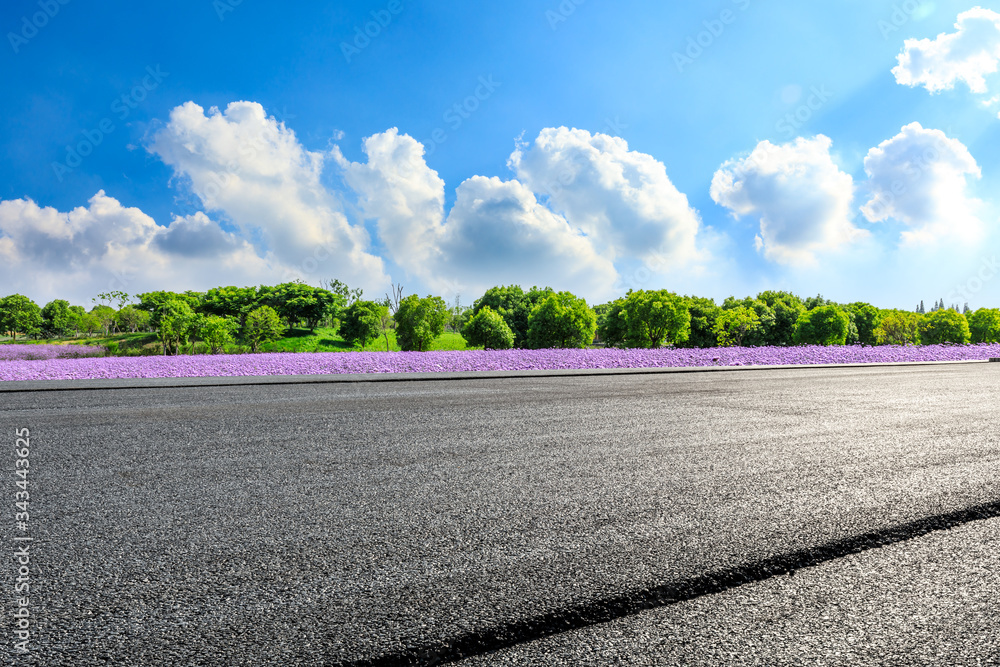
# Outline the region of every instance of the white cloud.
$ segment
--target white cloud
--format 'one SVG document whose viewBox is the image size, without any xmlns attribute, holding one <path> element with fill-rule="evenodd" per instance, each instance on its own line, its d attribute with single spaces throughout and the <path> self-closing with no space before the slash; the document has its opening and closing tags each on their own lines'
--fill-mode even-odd
<svg viewBox="0 0 1000 667">
<path fill-rule="evenodd" d="M 981 203 L 967 195 L 967 176 L 981 177 L 979 167 L 967 148 L 958 140 L 948 138 L 942 131 L 923 128 L 920 123 L 914 122 L 902 128 L 900 133 L 870 150 L 864 162 L 871 192 L 870 198 L 861 210 L 870 222 L 880 222 L 893 218 L 911 227 L 901 234 L 906 243 L 930 242 L 945 238 L 969 242 L 980 239 L 984 227 L 974 213 Z"/>
<path fill-rule="evenodd" d="M 1000 14 L 991 10 L 976 7 L 959 15 L 955 25 L 956 33 L 940 33 L 935 39 L 909 39 L 905 41 L 903 51 L 897 56 L 898 64 L 892 71 L 898 83 L 912 87 L 922 85 L 932 93 L 952 89 L 957 81 L 964 81 L 972 92 L 984 94 L 988 91 L 986 76 L 997 72 L 1000 61 Z"/>
<path fill-rule="evenodd" d="M 169 123 L 155 134 L 148 148 L 186 180 L 207 210 L 219 212 L 234 223 L 244 238 L 253 239 L 259 255 L 269 253 L 287 269 L 286 277 L 302 277 L 313 282 L 335 277 L 370 290 L 380 290 L 389 283 L 381 259 L 368 251 L 369 240 L 364 227 L 350 225 L 337 200 L 320 182 L 325 155 L 305 150 L 289 128 L 266 114 L 259 103 L 233 102 L 223 112 L 211 108 L 207 116 L 199 105 L 189 102 L 171 111 Z"/>
<path fill-rule="evenodd" d="M 748 157 L 726 162 L 714 175 L 710 191 L 713 200 L 731 210 L 735 216 L 752 216 L 760 219 L 760 232 L 756 239 L 758 248 L 767 258 L 783 264 L 810 264 L 815 262 L 818 254 L 836 249 L 868 235 L 866 231 L 856 228 L 851 220 L 851 204 L 854 190 L 852 177 L 838 168 L 830 154 L 832 142 L 827 136 L 819 135 L 811 139 L 798 138 L 793 142 L 777 145 L 762 140 Z"/>
<path fill-rule="evenodd" d="M 99 293 L 115 289 L 135 294 L 156 289 L 201 289 L 218 284 L 256 284 L 261 276 L 274 278 L 278 272 L 255 253 L 249 244 L 220 228 L 203 214 L 175 218 L 169 226 L 160 226 L 138 208 L 122 207 L 120 202 L 101 191 L 89 200 L 89 206 L 62 212 L 27 199 L 0 201 L 0 282 L 6 291 L 24 293 L 43 303 L 55 298 L 65 298 L 79 305 L 91 305 L 91 298 Z"/>
<path fill-rule="evenodd" d="M 359 205 L 365 217 L 376 221 L 379 236 L 394 262 L 433 288 L 448 294 L 459 292 L 478 294 L 490 286 L 503 283 L 535 284 L 573 290 L 592 299 L 609 296 L 617 276 L 611 260 L 600 256 L 589 239 L 571 228 L 565 219 L 539 203 L 529 188 L 519 182 L 476 176 L 465 181 L 457 188 L 455 204 L 446 217 L 444 210 L 444 182 L 426 164 L 421 143 L 393 129 L 368 138 L 364 144 L 368 163 L 354 163 L 335 152 L 346 182 L 359 194 Z"/>
<path fill-rule="evenodd" d="M 603 254 L 613 260 L 620 258 L 647 259 L 654 256 L 661 258 L 672 268 L 685 265 L 697 257 L 696 240 L 700 224 L 698 213 L 689 204 L 687 197 L 676 189 L 668 177 L 665 166 L 650 155 L 630 150 L 624 139 L 561 127 L 543 129 L 533 143 L 519 148 L 508 161 L 519 180 L 536 193 L 548 196 L 552 209 L 564 215 L 571 225 L 582 230 Z"/>
</svg>

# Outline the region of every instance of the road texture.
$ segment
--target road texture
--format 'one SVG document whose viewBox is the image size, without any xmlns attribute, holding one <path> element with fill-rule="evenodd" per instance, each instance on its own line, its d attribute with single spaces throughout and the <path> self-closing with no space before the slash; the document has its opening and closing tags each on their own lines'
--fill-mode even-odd
<svg viewBox="0 0 1000 667">
<path fill-rule="evenodd" d="M 850 664 L 853 654 L 871 665 L 946 656 L 951 664 L 995 664 L 1000 633 L 983 600 L 997 600 L 997 548 L 1000 364 L 953 365 L 335 384 L 267 385 L 0 393 L 0 428 L 11 440 L 5 464 L 14 471 L 14 428 L 31 430 L 32 645 L 14 664 L 61 665 L 124 664 L 429 664 L 471 655 L 467 664 L 579 663 Z M 865 643 L 860 653 L 845 652 L 853 637 Z M 13 590 L 15 569 L 8 568 L 4 588 Z M 5 617 L 13 618 L 14 603 L 7 593 Z"/>
</svg>

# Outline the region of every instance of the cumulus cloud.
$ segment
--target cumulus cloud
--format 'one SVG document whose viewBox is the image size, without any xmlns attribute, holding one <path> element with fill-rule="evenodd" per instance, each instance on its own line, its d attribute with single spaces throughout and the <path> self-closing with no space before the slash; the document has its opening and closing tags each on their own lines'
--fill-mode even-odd
<svg viewBox="0 0 1000 667">
<path fill-rule="evenodd" d="M 654 256 L 675 267 L 684 265 L 696 257 L 696 239 L 700 224 L 698 213 L 690 206 L 687 197 L 676 189 L 670 180 L 664 165 L 647 154 L 629 150 L 627 142 L 620 138 L 562 127 L 544 129 L 532 144 L 519 147 L 508 161 L 519 180 L 537 194 L 548 195 L 550 207 L 564 215 L 571 225 L 583 231 L 612 260 L 620 257 L 646 259 Z"/>
<path fill-rule="evenodd" d="M 751 216 L 760 219 L 760 231 L 756 238 L 757 246 L 767 258 L 783 264 L 814 264 L 819 253 L 836 249 L 868 235 L 867 231 L 856 228 L 851 219 L 851 204 L 854 192 L 853 178 L 835 164 L 830 154 L 832 142 L 827 136 L 819 135 L 811 139 L 801 138 L 778 146 L 762 140 L 748 157 L 726 162 L 713 176 L 710 193 L 715 202 L 730 209 L 734 216 Z"/>
<path fill-rule="evenodd" d="M 208 211 L 216 211 L 230 220 L 245 238 L 252 239 L 259 255 L 270 254 L 285 267 L 288 277 L 302 277 L 314 281 L 334 275 L 350 284 L 378 290 L 389 283 L 381 259 L 368 251 L 369 239 L 363 226 L 351 225 L 342 211 L 338 199 L 320 183 L 325 155 L 305 150 L 292 131 L 266 113 L 260 104 L 249 102 L 233 102 L 222 112 L 213 108 L 207 113 L 199 105 L 189 102 L 171 111 L 169 122 L 154 135 L 148 147 L 184 180 Z"/>
<path fill-rule="evenodd" d="M 275 276 L 276 270 L 256 254 L 248 243 L 223 230 L 203 214 L 175 218 L 169 226 L 161 226 L 139 209 L 122 206 L 119 201 L 100 191 L 86 205 L 64 213 L 52 207 L 42 207 L 30 199 L 0 201 L 0 282 L 7 290 L 26 293 L 43 302 L 56 298 L 66 298 L 87 306 L 91 298 L 100 292 L 118 289 L 134 294 L 154 289 L 202 289 L 223 280 L 245 284 L 259 283 L 259 276 Z"/>
<path fill-rule="evenodd" d="M 455 204 L 446 216 L 444 209 L 444 182 L 425 162 L 423 145 L 393 129 L 365 140 L 366 163 L 349 162 L 338 151 L 334 154 L 343 172 L 345 181 L 357 192 L 364 217 L 375 221 L 380 238 L 394 262 L 431 286 L 448 294 L 463 291 L 478 292 L 499 283 L 539 284 L 572 289 L 594 298 L 609 295 L 617 275 L 610 259 L 601 256 L 587 237 L 572 228 L 565 218 L 542 205 L 528 187 L 518 181 L 476 176 L 465 181 L 457 188 Z"/>
<path fill-rule="evenodd" d="M 975 93 L 987 94 L 986 76 L 997 72 L 1000 61 L 1000 14 L 991 10 L 976 7 L 959 15 L 955 25 L 956 33 L 940 33 L 935 39 L 909 39 L 905 41 L 903 51 L 897 56 L 898 64 L 892 71 L 898 83 L 912 87 L 922 85 L 931 93 L 952 89 L 957 81 L 962 81 Z"/>
<path fill-rule="evenodd" d="M 942 131 L 923 128 L 920 123 L 914 122 L 902 128 L 900 133 L 870 150 L 864 161 L 865 169 L 869 177 L 870 199 L 861 209 L 868 221 L 877 222 L 893 219 L 903 222 L 911 228 L 901 233 L 905 243 L 918 243 L 947 238 L 968 242 L 980 238 L 984 227 L 974 213 L 981 203 L 967 194 L 967 176 L 981 177 L 980 168 L 966 147 L 958 140 L 948 138 Z"/>
</svg>

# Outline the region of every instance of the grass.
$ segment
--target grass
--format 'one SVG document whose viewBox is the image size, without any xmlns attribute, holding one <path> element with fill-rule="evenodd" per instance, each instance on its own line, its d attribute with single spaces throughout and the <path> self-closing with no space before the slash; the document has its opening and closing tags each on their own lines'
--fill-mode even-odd
<svg viewBox="0 0 1000 667">
<path fill-rule="evenodd" d="M 338 335 L 334 329 L 324 328 L 317 328 L 314 333 L 304 329 L 292 329 L 281 340 L 261 346 L 261 352 L 330 352 L 361 351 L 360 347 L 351 344 Z M 468 349 L 464 339 L 459 333 L 445 332 L 432 343 L 430 350 L 435 351 Z M 386 341 L 385 337 L 380 337 L 365 347 L 365 351 L 387 351 Z M 389 331 L 388 336 L 388 351 L 400 351 L 394 331 Z"/>
<path fill-rule="evenodd" d="M 162 354 L 162 346 L 154 333 L 126 333 L 107 336 L 90 336 L 86 337 L 38 340 L 0 340 L 0 343 L 75 345 L 97 345 L 107 347 L 113 356 L 141 356 Z M 304 329 L 290 329 L 281 340 L 261 345 L 260 352 L 339 352 L 360 351 L 360 347 L 345 341 L 333 328 L 317 328 L 314 332 Z M 430 351 L 461 350 L 469 349 L 461 335 L 454 332 L 445 332 L 432 343 Z M 206 354 L 211 352 L 203 342 L 196 341 L 183 348 L 183 354 Z M 387 351 L 385 336 L 379 338 L 365 346 L 365 351 Z M 388 333 L 388 351 L 399 351 L 394 330 Z M 247 346 L 233 345 L 226 348 L 226 353 L 244 353 L 250 351 Z"/>
</svg>

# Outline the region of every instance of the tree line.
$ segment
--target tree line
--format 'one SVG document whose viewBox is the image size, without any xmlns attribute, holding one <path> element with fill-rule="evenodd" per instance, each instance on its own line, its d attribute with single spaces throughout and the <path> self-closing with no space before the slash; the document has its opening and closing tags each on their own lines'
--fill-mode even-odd
<svg viewBox="0 0 1000 667">
<path fill-rule="evenodd" d="M 0 299 L 0 330 L 13 337 L 55 338 L 82 334 L 155 333 L 164 354 L 179 354 L 196 338 L 217 354 L 238 343 L 255 352 L 295 327 L 334 327 L 344 339 L 363 349 L 382 336 L 388 350 L 390 330 L 403 351 L 425 351 L 448 328 L 461 334 L 469 346 L 490 349 L 531 348 L 579 348 L 596 344 L 624 348 L 823 345 L 896 345 L 1000 342 L 1000 309 L 946 308 L 942 299 L 928 313 L 920 303 L 915 312 L 881 308 L 862 302 L 839 304 L 817 296 L 804 299 L 785 291 L 763 291 L 755 297 L 729 297 L 720 304 L 709 298 L 679 295 L 667 290 L 638 290 L 616 300 L 592 307 L 571 292 L 535 287 L 526 291 L 518 285 L 492 287 L 470 307 L 463 307 L 458 299 L 451 307 L 439 296 L 403 295 L 402 286 L 395 285 L 382 299 L 365 300 L 362 292 L 334 279 L 317 288 L 299 281 L 272 286 L 218 287 L 202 292 L 148 292 L 133 296 L 119 291 L 99 294 L 90 310 L 56 299 L 41 307 L 19 293 Z"/>
</svg>

